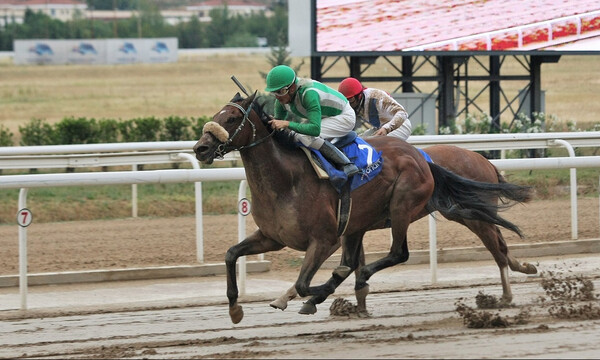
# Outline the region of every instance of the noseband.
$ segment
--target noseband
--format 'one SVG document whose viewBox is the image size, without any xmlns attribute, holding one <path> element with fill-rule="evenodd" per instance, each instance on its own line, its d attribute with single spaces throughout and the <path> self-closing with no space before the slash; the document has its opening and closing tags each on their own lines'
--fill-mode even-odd
<svg viewBox="0 0 600 360">
<path fill-rule="evenodd" d="M 226 106 L 231 106 L 235 107 L 241 111 L 243 115 L 243 118 L 239 125 L 236 129 L 233 134 L 229 136 L 227 140 L 219 145 L 215 151 L 215 157 L 219 159 L 223 158 L 226 153 L 233 151 L 241 151 L 241 150 L 253 147 L 263 142 L 272 136 L 274 132 L 270 132 L 269 135 L 255 141 L 256 137 L 256 126 L 249 118 L 249 114 L 255 104 L 253 100 L 250 104 L 246 110 L 240 105 L 236 103 L 232 102 L 227 103 Z M 250 144 L 237 147 L 231 146 L 231 144 L 233 141 L 241 131 L 246 123 L 249 123 L 252 128 L 252 139 Z M 222 126 L 214 122 L 213 123 L 222 128 Z"/>
</svg>

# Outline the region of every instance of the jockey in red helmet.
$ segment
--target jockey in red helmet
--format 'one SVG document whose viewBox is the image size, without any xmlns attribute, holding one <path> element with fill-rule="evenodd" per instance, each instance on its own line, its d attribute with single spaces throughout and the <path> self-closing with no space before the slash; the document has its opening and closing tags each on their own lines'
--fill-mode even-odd
<svg viewBox="0 0 600 360">
<path fill-rule="evenodd" d="M 411 124 L 406 111 L 402 106 L 385 91 L 373 88 L 365 88 L 360 81 L 352 77 L 348 77 L 339 84 L 338 89 L 349 101 L 356 114 L 357 120 L 356 122 L 357 128 L 363 126 L 375 129 L 375 135 L 388 135 L 398 137 L 406 141 L 412 132 Z"/>
</svg>

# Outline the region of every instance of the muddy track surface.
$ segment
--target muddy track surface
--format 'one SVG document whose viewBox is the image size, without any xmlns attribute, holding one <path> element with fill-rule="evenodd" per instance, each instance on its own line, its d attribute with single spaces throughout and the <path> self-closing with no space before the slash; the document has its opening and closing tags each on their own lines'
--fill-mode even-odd
<svg viewBox="0 0 600 360">
<path fill-rule="evenodd" d="M 56 312 L 39 315 L 3 316 L 0 328 L 0 358 L 268 358 L 597 358 L 600 350 L 597 339 L 600 332 L 600 301 L 596 298 L 589 307 L 579 313 L 587 316 L 555 317 L 549 311 L 553 302 L 539 302 L 546 293 L 538 281 L 513 284 L 515 307 L 481 313 L 482 318 L 492 321 L 499 317 L 503 326 L 479 329 L 466 326 L 464 315 L 457 311 L 457 301 L 475 308 L 477 294 L 486 287 L 420 289 L 402 292 L 374 293 L 367 298 L 370 318 L 331 315 L 329 309 L 336 297 L 332 297 L 319 306 L 317 314 L 311 316 L 299 315 L 300 301 L 292 302 L 285 312 L 269 308 L 268 301 L 252 302 L 241 300 L 246 315 L 240 324 L 232 325 L 225 304 L 173 306 L 165 304 L 132 309 Z M 44 224 L 34 224 L 30 231 L 30 270 L 38 272 L 185 264 L 195 263 L 193 218 L 172 219 L 140 219 Z M 505 232 L 509 244 L 536 242 L 565 241 L 570 235 L 568 200 L 548 202 L 538 202 L 509 210 L 506 216 L 520 225 L 527 236 L 524 240 Z M 207 217 L 205 233 L 205 256 L 208 261 L 221 261 L 227 248 L 236 242 L 236 216 Z M 441 222 L 438 227 L 439 247 L 480 246 L 480 241 L 461 226 L 448 222 Z M 16 274 L 18 251 L 15 227 L 1 226 L 0 237 L 4 255 L 0 262 L 0 274 Z M 580 204 L 580 239 L 598 236 L 598 199 L 581 199 Z M 268 276 L 296 276 L 300 252 L 280 251 L 265 257 L 273 263 Z M 427 222 L 411 227 L 411 249 L 427 249 Z M 369 251 L 381 251 L 389 248 L 389 231 L 384 230 L 364 241 Z M 594 271 L 593 283 L 598 290 L 600 272 Z M 527 321 L 516 321 L 523 312 L 528 314 Z M 499 284 L 496 280 L 490 290 L 497 292 Z M 214 241 L 225 238 L 230 241 Z"/>
<path fill-rule="evenodd" d="M 296 313 L 302 303 L 296 302 L 284 312 L 270 308 L 265 302 L 244 303 L 245 318 L 239 325 L 232 325 L 225 306 L 197 306 L 107 313 L 62 315 L 32 319 L 5 319 L 0 330 L 0 358 L 143 358 L 147 359 L 170 358 L 419 358 L 596 358 L 600 349 L 597 340 L 600 329 L 600 320 L 583 320 L 579 318 L 560 319 L 550 315 L 548 302 L 539 302 L 546 294 L 538 281 L 513 285 L 516 300 L 513 307 L 503 309 L 475 310 L 506 319 L 506 326 L 481 329 L 466 327 L 465 318 L 456 311 L 458 302 L 476 309 L 476 296 L 482 292 L 483 287 L 437 289 L 373 294 L 368 297 L 370 317 L 334 316 L 328 310 L 335 299 L 329 299 L 319 307 L 317 314 L 308 316 Z M 521 324 L 516 319 L 524 312 L 528 315 Z M 600 283 L 596 278 L 593 283 L 597 288 Z"/>
</svg>

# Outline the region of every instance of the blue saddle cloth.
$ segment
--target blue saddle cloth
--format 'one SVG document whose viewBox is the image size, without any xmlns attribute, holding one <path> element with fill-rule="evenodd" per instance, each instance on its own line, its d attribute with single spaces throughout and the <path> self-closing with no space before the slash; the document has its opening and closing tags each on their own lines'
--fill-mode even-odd
<svg viewBox="0 0 600 360">
<path fill-rule="evenodd" d="M 340 148 L 346 155 L 361 171 L 353 176 L 350 183 L 350 191 L 352 191 L 373 179 L 382 170 L 383 159 L 380 152 L 376 151 L 373 147 L 360 137 L 356 137 L 352 142 Z M 344 185 L 348 179 L 344 172 L 335 168 L 329 161 L 325 159 L 319 151 L 311 148 L 309 148 L 318 159 L 329 176 L 332 184 L 337 191 L 341 193 Z"/>
<path fill-rule="evenodd" d="M 433 163 L 433 161 L 429 154 L 428 154 L 423 150 L 419 148 L 416 149 L 424 156 L 424 157 L 427 162 L 432 163 Z"/>
</svg>

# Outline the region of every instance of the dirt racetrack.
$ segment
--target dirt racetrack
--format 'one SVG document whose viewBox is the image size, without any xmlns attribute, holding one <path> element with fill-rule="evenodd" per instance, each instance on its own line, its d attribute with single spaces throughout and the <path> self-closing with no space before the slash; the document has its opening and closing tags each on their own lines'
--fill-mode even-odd
<svg viewBox="0 0 600 360">
<path fill-rule="evenodd" d="M 600 311 L 597 295 L 568 303 L 553 301 L 540 285 L 544 277 L 513 282 L 514 304 L 510 308 L 483 310 L 476 309 L 477 296 L 482 292 L 499 293 L 499 279 L 491 286 L 484 285 L 436 287 L 371 293 L 368 298 L 369 318 L 329 313 L 330 306 L 341 297 L 333 296 L 320 306 L 316 315 L 298 315 L 299 301 L 283 312 L 270 308 L 266 299 L 241 298 L 246 315 L 241 324 L 231 324 L 223 296 L 209 304 L 142 304 L 134 309 L 67 309 L 46 313 L 7 312 L 3 315 L 0 333 L 0 358 L 137 358 L 152 359 L 175 358 L 525 358 L 596 358 L 599 351 L 597 337 L 600 332 Z M 133 219 L 39 224 L 33 223 L 28 230 L 30 272 L 39 272 L 169 265 L 195 264 L 195 232 L 194 217 L 163 219 Z M 519 225 L 525 234 L 525 240 L 504 231 L 508 244 L 569 240 L 571 235 L 569 199 L 549 201 L 536 201 L 507 211 L 504 216 Z M 209 262 L 222 262 L 226 249 L 237 241 L 237 216 L 204 216 L 205 259 Z M 438 243 L 440 248 L 480 246 L 479 240 L 459 225 L 441 219 L 438 223 Z M 0 242 L 2 246 L 1 274 L 16 274 L 18 261 L 17 225 L 0 225 Z M 579 203 L 579 239 L 598 238 L 598 198 L 580 198 Z M 289 249 L 264 256 L 272 262 L 271 273 L 290 281 L 297 274 L 301 253 Z M 409 240 L 411 249 L 428 249 L 427 219 L 411 225 Z M 367 251 L 384 251 L 389 245 L 389 230 L 371 232 L 366 240 Z M 593 258 L 593 278 L 578 290 L 591 294 L 591 282 L 598 289 L 600 273 Z M 475 312 L 466 317 L 457 310 L 461 303 Z M 467 327 L 468 319 L 490 325 L 484 328 Z M 477 265 L 463 264 L 462 271 L 476 273 Z M 252 220 L 248 218 L 248 231 L 255 229 Z M 577 266 L 560 270 L 568 274 Z"/>
<path fill-rule="evenodd" d="M 106 220 L 51 223 L 35 223 L 35 209 L 33 209 L 34 221 L 28 228 L 28 260 L 30 273 L 177 265 L 196 265 L 195 217 L 165 218 L 134 218 L 118 220 Z M 524 205 L 518 205 L 504 212 L 503 216 L 519 226 L 525 235 L 524 240 L 506 230 L 502 231 L 508 244 L 548 242 L 571 240 L 570 199 L 556 200 L 536 200 Z M 203 216 L 204 232 L 204 258 L 207 263 L 223 262 L 226 250 L 237 242 L 237 215 Z M 0 226 L 0 275 L 18 274 L 18 228 L 16 224 Z M 464 227 L 441 218 L 437 223 L 438 248 L 482 246 L 478 238 Z M 598 198 L 578 198 L 578 229 L 579 239 L 600 238 Z M 304 254 L 287 248 L 280 251 L 266 254 L 265 259 L 271 261 L 271 271 L 297 271 L 300 264 L 299 258 Z M 428 219 L 422 219 L 410 225 L 408 238 L 409 248 L 414 251 L 428 249 Z M 389 250 L 390 241 L 389 229 L 369 232 L 365 238 L 366 252 Z M 247 216 L 247 235 L 256 229 L 250 216 Z"/>
<path fill-rule="evenodd" d="M 370 317 L 366 318 L 331 310 L 337 302 L 345 304 L 339 293 L 325 301 L 314 316 L 297 314 L 301 302 L 295 300 L 285 312 L 270 308 L 267 303 L 273 298 L 240 298 L 246 315 L 241 323 L 235 325 L 230 322 L 226 302 L 195 304 L 164 303 L 151 305 L 142 303 L 137 308 L 84 310 L 68 309 L 59 312 L 26 314 L 21 313 L 3 314 L 0 329 L 0 358 L 115 359 L 177 359 L 290 358 L 294 359 L 329 358 L 333 359 L 354 358 L 454 358 L 458 359 L 481 358 L 596 358 L 600 349 L 597 340 L 600 329 L 600 309 L 597 297 L 565 302 L 549 299 L 538 278 L 525 282 L 515 281 L 512 287 L 515 299 L 512 307 L 499 309 L 476 309 L 480 293 L 497 292 L 498 285 L 474 285 L 425 287 L 374 292 L 367 298 Z M 599 286 L 598 256 L 586 258 L 595 274 L 593 285 Z M 472 273 L 482 270 L 481 265 L 462 264 L 461 270 Z M 202 289 L 203 281 L 194 280 L 184 285 Z M 574 294 L 589 294 L 591 281 Z M 562 270 L 569 272 L 577 267 L 580 258 Z M 404 278 L 411 265 L 396 274 Z M 556 316 L 558 308 L 565 311 Z M 388 272 L 382 276 L 395 276 Z M 572 286 L 582 283 L 568 282 Z"/>
</svg>

